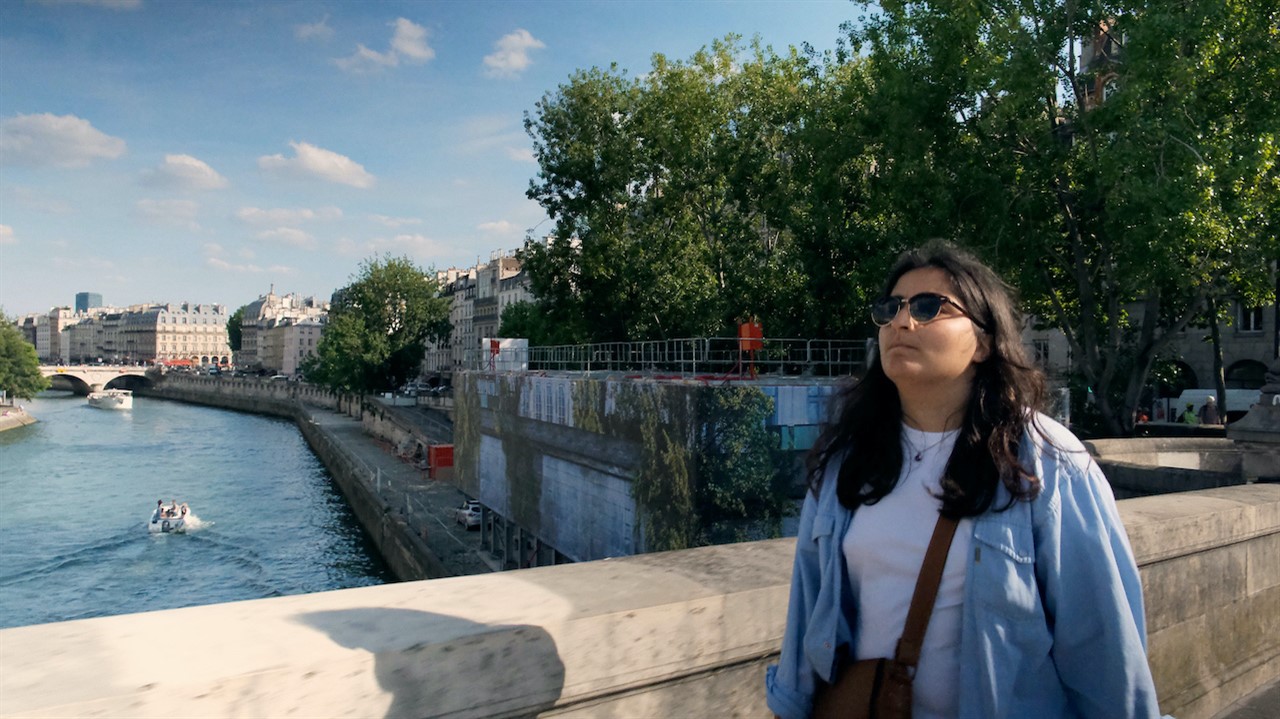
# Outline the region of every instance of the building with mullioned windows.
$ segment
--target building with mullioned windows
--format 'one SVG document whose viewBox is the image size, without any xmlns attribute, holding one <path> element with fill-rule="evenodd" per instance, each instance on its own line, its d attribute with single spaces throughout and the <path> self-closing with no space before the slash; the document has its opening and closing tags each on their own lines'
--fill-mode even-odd
<svg viewBox="0 0 1280 719">
<path fill-rule="evenodd" d="M 217 304 L 136 304 L 125 308 L 101 307 L 74 314 L 69 308 L 55 308 L 46 314 L 33 314 L 18 319 L 17 324 L 36 348 L 42 363 L 175 363 L 197 365 L 228 364 L 231 358 L 226 326 L 228 318 L 225 306 Z"/>
<path fill-rule="evenodd" d="M 313 297 L 304 298 L 296 294 L 275 295 L 273 286 L 267 294 L 244 307 L 241 323 L 241 348 L 236 353 L 235 365 L 246 369 L 290 375 L 297 375 L 304 360 L 314 352 L 328 314 L 330 304 Z"/>
<path fill-rule="evenodd" d="M 453 268 L 435 273 L 441 295 L 450 299 L 450 320 L 452 331 L 448 341 L 430 345 L 424 358 L 423 369 L 424 373 L 450 373 L 464 366 L 467 355 L 481 350 L 481 340 L 497 337 L 503 313 L 514 301 L 532 301 L 529 279 L 514 252 L 495 251 L 488 262 L 464 269 Z"/>
</svg>

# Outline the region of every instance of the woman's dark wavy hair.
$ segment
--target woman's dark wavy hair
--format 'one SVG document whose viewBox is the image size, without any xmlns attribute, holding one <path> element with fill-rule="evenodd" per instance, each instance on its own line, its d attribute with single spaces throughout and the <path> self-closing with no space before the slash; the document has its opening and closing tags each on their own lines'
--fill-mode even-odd
<svg viewBox="0 0 1280 719">
<path fill-rule="evenodd" d="M 1045 375 L 1031 362 L 1021 340 L 1023 321 L 1012 290 L 993 270 L 971 255 L 945 243 L 936 240 L 901 255 L 885 281 L 881 295 L 889 295 L 901 276 L 917 268 L 939 268 L 949 275 L 955 287 L 955 300 L 986 329 L 991 348 L 986 359 L 977 365 L 973 385 L 956 441 L 941 482 L 942 515 L 957 518 L 982 514 L 992 508 L 1000 483 L 1010 492 L 1010 501 L 996 511 L 1007 509 L 1014 500 L 1028 500 L 1039 494 L 1040 482 L 1018 459 L 1019 443 L 1045 401 Z M 902 409 L 897 389 L 884 372 L 877 352 L 870 357 L 866 376 L 837 393 L 831 420 L 823 430 L 807 458 L 809 486 L 818 495 L 827 465 L 851 451 L 850 461 L 841 461 L 837 490 L 840 502 L 849 509 L 878 502 L 896 486 L 904 459 L 902 448 Z"/>
</svg>

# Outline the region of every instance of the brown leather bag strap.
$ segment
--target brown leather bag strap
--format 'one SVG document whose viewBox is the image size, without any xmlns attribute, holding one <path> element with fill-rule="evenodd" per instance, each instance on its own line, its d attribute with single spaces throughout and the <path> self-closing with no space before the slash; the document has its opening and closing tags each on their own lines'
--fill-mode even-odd
<svg viewBox="0 0 1280 719">
<path fill-rule="evenodd" d="M 921 570 L 916 584 L 902 635 L 896 649 L 895 660 L 914 668 L 919 661 L 924 635 L 932 613 L 948 553 L 959 521 L 940 515 L 924 557 Z"/>
</svg>

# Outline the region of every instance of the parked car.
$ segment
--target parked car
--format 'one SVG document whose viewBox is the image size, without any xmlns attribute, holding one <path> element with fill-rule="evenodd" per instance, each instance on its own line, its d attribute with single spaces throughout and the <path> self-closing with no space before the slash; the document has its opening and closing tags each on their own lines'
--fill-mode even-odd
<svg viewBox="0 0 1280 719">
<path fill-rule="evenodd" d="M 479 528 L 481 523 L 482 507 L 481 503 L 476 500 L 468 500 L 460 507 L 454 511 L 455 522 L 464 525 L 468 530 L 474 528 Z"/>
</svg>

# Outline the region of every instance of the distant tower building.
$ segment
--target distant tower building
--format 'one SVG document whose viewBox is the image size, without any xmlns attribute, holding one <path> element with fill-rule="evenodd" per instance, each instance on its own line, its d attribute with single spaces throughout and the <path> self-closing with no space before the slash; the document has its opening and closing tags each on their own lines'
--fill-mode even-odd
<svg viewBox="0 0 1280 719">
<path fill-rule="evenodd" d="M 75 312 L 80 313 L 85 312 L 92 308 L 103 307 L 102 295 L 98 293 L 84 292 L 78 292 L 75 297 Z"/>
</svg>

